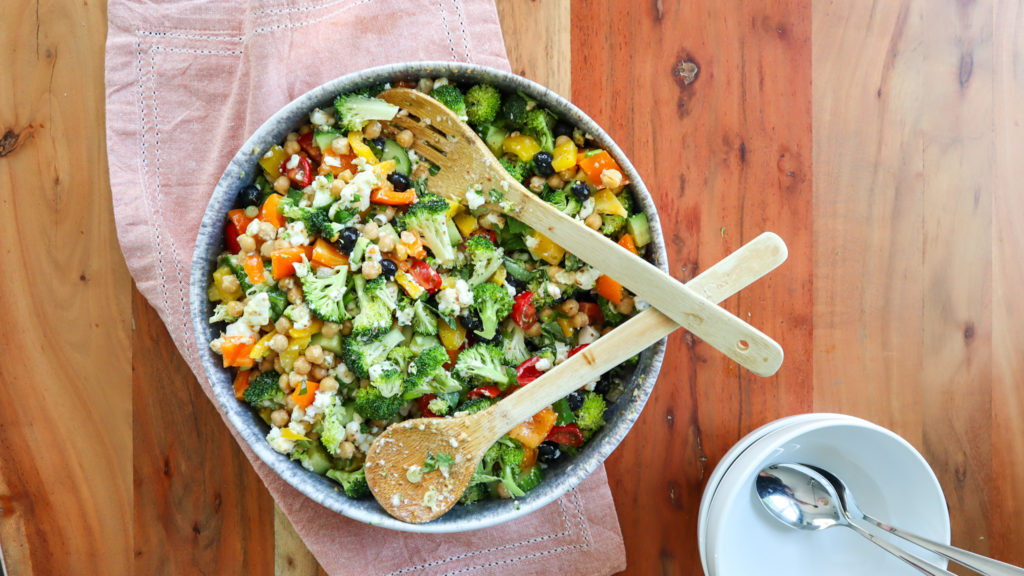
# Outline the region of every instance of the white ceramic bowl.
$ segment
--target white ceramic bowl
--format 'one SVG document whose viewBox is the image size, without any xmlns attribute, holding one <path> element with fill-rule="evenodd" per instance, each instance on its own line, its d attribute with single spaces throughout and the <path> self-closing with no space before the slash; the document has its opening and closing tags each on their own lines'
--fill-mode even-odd
<svg viewBox="0 0 1024 576">
<path fill-rule="evenodd" d="M 704 490 L 698 516 L 698 547 L 702 564 L 707 575 L 706 547 L 707 517 L 709 509 L 722 478 L 738 457 L 760 439 L 769 434 L 782 428 L 811 422 L 840 419 L 854 419 L 846 415 L 827 413 L 807 413 L 782 418 L 767 423 L 749 433 L 730 448 L 718 463 L 709 477 Z"/>
<path fill-rule="evenodd" d="M 785 526 L 763 509 L 754 492 L 753 485 L 757 472 L 767 465 L 784 462 L 798 462 L 820 466 L 834 473 L 847 483 L 863 510 L 892 524 L 940 542 L 949 543 L 949 519 L 942 489 L 928 464 L 911 445 L 894 433 L 864 420 L 848 418 L 813 419 L 774 430 L 758 439 L 739 455 L 724 473 L 714 493 L 706 515 L 705 570 L 710 575 L 785 574 L 789 576 L 811 575 L 916 574 L 913 569 L 848 529 L 838 527 L 820 532 L 807 532 Z M 946 566 L 938 557 L 921 552 L 922 556 L 941 566 Z"/>
</svg>

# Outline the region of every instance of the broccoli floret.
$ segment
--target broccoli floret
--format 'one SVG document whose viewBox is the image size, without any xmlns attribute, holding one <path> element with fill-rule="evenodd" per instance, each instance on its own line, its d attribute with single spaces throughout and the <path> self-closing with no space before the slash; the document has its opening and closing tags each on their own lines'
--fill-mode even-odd
<svg viewBox="0 0 1024 576">
<path fill-rule="evenodd" d="M 557 190 L 547 188 L 541 193 L 541 198 L 563 213 L 569 216 L 574 216 L 581 210 L 581 205 L 574 195 L 570 193 L 568 187 Z"/>
<path fill-rule="evenodd" d="M 226 304 L 218 304 L 215 308 L 213 315 L 210 317 L 209 322 L 211 324 L 218 322 L 232 323 L 238 320 L 239 316 L 233 316 L 228 312 L 228 308 Z"/>
<path fill-rule="evenodd" d="M 412 324 L 414 333 L 424 335 L 434 335 L 438 333 L 438 321 L 437 317 L 429 308 L 425 302 L 421 300 L 417 300 L 413 307 L 414 312 Z"/>
<path fill-rule="evenodd" d="M 334 106 L 338 113 L 337 127 L 344 131 L 360 131 L 369 122 L 375 120 L 391 121 L 399 110 L 398 106 L 393 105 L 381 99 L 353 93 L 340 95 L 334 100 Z"/>
<path fill-rule="evenodd" d="M 347 497 L 354 499 L 360 499 L 369 496 L 371 492 L 365 477 L 364 468 L 351 472 L 347 472 L 339 470 L 331 470 L 326 473 L 326 476 L 339 483 L 342 487 Z"/>
<path fill-rule="evenodd" d="M 528 110 L 528 103 L 525 97 L 518 93 L 510 95 L 504 99 L 501 108 L 501 116 L 513 125 L 519 127 L 523 125 L 526 119 Z"/>
<path fill-rule="evenodd" d="M 351 410 L 345 407 L 337 395 L 324 411 L 320 440 L 326 450 L 331 454 L 336 454 L 341 443 L 345 440 L 347 433 L 345 426 L 352 421 L 352 417 Z"/>
<path fill-rule="evenodd" d="M 475 125 L 480 125 L 492 122 L 497 115 L 501 104 L 501 94 L 494 86 L 483 84 L 478 84 L 469 89 L 464 97 L 466 110 L 469 122 Z"/>
<path fill-rule="evenodd" d="M 570 253 L 566 253 L 565 258 L 564 264 L 564 268 L 569 271 L 575 271 L 580 269 L 584 267 L 585 263 L 579 258 L 575 255 Z"/>
<path fill-rule="evenodd" d="M 420 236 L 427 247 L 441 265 L 448 267 L 455 261 L 456 251 L 449 234 L 449 221 L 448 212 L 450 207 L 447 201 L 439 196 L 432 194 L 425 194 L 408 209 L 403 222 L 407 230 Z"/>
<path fill-rule="evenodd" d="M 373 339 L 385 333 L 393 326 L 393 312 L 397 304 L 397 293 L 392 293 L 388 288 L 384 277 L 380 276 L 373 280 L 367 281 L 360 275 L 356 275 L 354 281 L 360 313 L 353 320 L 352 335 L 364 339 Z"/>
<path fill-rule="evenodd" d="M 416 356 L 415 352 L 406 346 L 398 346 L 392 350 L 387 356 L 387 359 L 395 363 L 403 372 L 406 371 L 410 363 Z"/>
<path fill-rule="evenodd" d="M 344 338 L 342 354 L 343 361 L 350 370 L 361 378 L 369 379 L 369 368 L 385 359 L 394 348 L 403 342 L 405 338 L 401 331 L 396 328 L 386 334 L 381 339 L 367 342 L 363 342 L 355 338 L 350 337 Z"/>
<path fill-rule="evenodd" d="M 581 430 L 588 432 L 593 432 L 599 429 L 605 424 L 603 416 L 607 406 L 606 401 L 603 396 L 594 392 L 587 392 L 582 405 L 576 415 L 576 421 Z"/>
<path fill-rule="evenodd" d="M 423 351 L 409 367 L 409 376 L 405 385 L 405 399 L 409 400 L 417 398 L 426 394 L 440 394 L 450 392 L 456 392 L 462 390 L 462 384 L 443 367 L 450 359 L 444 348 L 440 346 L 434 346 Z"/>
<path fill-rule="evenodd" d="M 310 471 L 321 475 L 330 470 L 331 466 L 330 458 L 324 450 L 324 448 L 314 441 L 306 440 L 299 440 L 289 456 L 291 460 L 299 460 L 302 466 Z"/>
<path fill-rule="evenodd" d="M 621 216 L 613 214 L 602 214 L 601 217 L 602 218 L 601 233 L 607 236 L 611 236 L 617 233 L 626 225 L 627 219 Z"/>
<path fill-rule="evenodd" d="M 517 158 L 512 158 L 502 157 L 498 161 L 512 177 L 521 182 L 525 179 L 529 172 L 529 164 Z"/>
<path fill-rule="evenodd" d="M 254 408 L 263 408 L 276 409 L 282 407 L 285 402 L 285 395 L 279 386 L 280 374 L 274 371 L 268 371 L 261 374 L 250 382 L 243 395 L 243 399 Z"/>
<path fill-rule="evenodd" d="M 498 325 L 512 310 L 513 300 L 504 287 L 490 282 L 486 282 L 473 288 L 473 303 L 472 308 L 476 310 L 481 320 L 482 330 L 476 330 L 475 333 L 485 340 L 490 340 L 496 335 Z"/>
<path fill-rule="evenodd" d="M 304 299 L 309 309 L 316 317 L 329 322 L 341 323 L 348 319 L 349 315 L 346 310 L 344 300 L 348 270 L 347 266 L 340 266 L 335 268 L 333 274 L 326 276 L 308 272 L 301 276 L 301 284 Z"/>
<path fill-rule="evenodd" d="M 633 215 L 635 208 L 634 204 L 635 204 L 632 194 L 625 190 L 623 190 L 616 198 L 625 209 L 629 215 Z"/>
<path fill-rule="evenodd" d="M 356 412 L 366 420 L 387 420 L 397 415 L 400 409 L 405 402 L 401 395 L 385 397 L 379 389 L 372 386 L 359 389 L 356 395 L 354 406 Z"/>
<path fill-rule="evenodd" d="M 548 152 L 552 152 L 554 148 L 554 137 L 551 129 L 556 119 L 547 110 L 536 108 L 527 113 L 523 126 L 522 132 L 534 138 L 542 149 Z"/>
<path fill-rule="evenodd" d="M 465 98 L 462 92 L 454 85 L 449 83 L 436 87 L 431 91 L 430 96 L 434 98 L 458 115 L 463 121 L 467 120 L 467 106 Z"/>
<path fill-rule="evenodd" d="M 499 478 L 511 496 L 520 498 L 526 494 L 517 484 L 515 480 L 520 472 L 525 451 L 513 441 L 503 438 L 489 448 L 483 457 L 484 471 L 490 471 L 497 465 L 500 469 Z"/>
<path fill-rule="evenodd" d="M 520 364 L 532 356 L 526 346 L 525 339 L 525 332 L 517 325 L 513 324 L 510 332 L 503 333 L 502 347 L 505 363 L 515 366 Z"/>
<path fill-rule="evenodd" d="M 439 397 L 437 397 L 429 401 L 427 408 L 434 414 L 440 416 L 446 415 L 452 408 L 446 399 Z"/>
<path fill-rule="evenodd" d="M 307 233 L 311 236 L 316 235 L 332 241 L 337 238 L 344 226 L 332 222 L 329 216 L 329 208 L 315 208 L 299 206 L 296 200 L 285 197 L 278 204 L 278 210 L 288 221 L 299 221 L 303 223 Z"/>
<path fill-rule="evenodd" d="M 466 254 L 472 267 L 472 273 L 466 282 L 472 287 L 487 281 L 496 272 L 503 262 L 503 251 L 494 245 L 487 236 L 479 234 L 469 238 L 466 242 Z"/>
<path fill-rule="evenodd" d="M 459 501 L 460 504 L 465 505 L 470 505 L 476 502 L 487 500 L 490 496 L 490 492 L 485 482 L 473 484 L 471 483 L 463 493 Z"/>
<path fill-rule="evenodd" d="M 488 344 L 477 344 L 462 351 L 458 357 L 454 369 L 456 373 L 466 379 L 476 382 L 494 382 L 503 390 L 514 381 L 515 375 L 508 367 L 503 364 L 504 358 L 504 353 L 502 349 L 496 346 Z"/>
<path fill-rule="evenodd" d="M 385 361 L 370 368 L 370 382 L 372 386 L 378 389 L 385 398 L 389 398 L 397 395 L 402 392 L 404 387 L 403 376 L 397 365 L 389 361 Z"/>
<path fill-rule="evenodd" d="M 493 400 L 484 396 L 480 396 L 475 398 L 469 399 L 458 406 L 457 412 L 466 412 L 469 414 L 473 414 L 489 408 L 494 402 Z"/>
<path fill-rule="evenodd" d="M 603 297 L 598 296 L 598 304 L 603 316 L 605 326 L 612 326 L 617 325 L 624 321 L 626 317 L 623 314 L 619 313 L 615 305 Z"/>
</svg>

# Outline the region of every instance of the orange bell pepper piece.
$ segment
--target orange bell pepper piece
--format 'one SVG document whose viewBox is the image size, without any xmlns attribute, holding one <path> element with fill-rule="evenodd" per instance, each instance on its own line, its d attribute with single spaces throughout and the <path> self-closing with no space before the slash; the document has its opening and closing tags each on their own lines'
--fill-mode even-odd
<svg viewBox="0 0 1024 576">
<path fill-rule="evenodd" d="M 223 358 L 223 367 L 233 367 L 250 368 L 254 363 L 253 359 L 248 356 L 255 344 L 256 339 L 251 336 L 227 336 L 222 339 L 221 351 Z"/>
<path fill-rule="evenodd" d="M 396 206 L 410 205 L 416 201 L 417 197 L 414 189 L 410 188 L 403 192 L 397 192 L 390 186 L 383 186 L 372 191 L 370 197 L 371 203 Z"/>
<path fill-rule="evenodd" d="M 312 258 L 313 247 L 292 247 L 275 250 L 271 253 L 272 269 L 272 275 L 275 280 L 279 280 L 295 273 L 294 264 L 302 262 L 303 255 L 308 259 Z"/>
<path fill-rule="evenodd" d="M 333 245 L 322 238 L 318 238 L 314 245 L 312 252 L 311 261 L 314 268 L 326 267 L 333 268 L 342 265 L 346 265 L 350 262 L 348 256 L 342 253 Z"/>
<path fill-rule="evenodd" d="M 622 170 L 616 162 L 607 151 L 602 150 L 588 157 L 584 153 L 584 157 L 579 160 L 579 166 L 587 175 L 591 182 L 600 185 L 601 181 L 601 174 L 604 170 L 611 169 L 617 170 L 622 174 Z"/>
<path fill-rule="evenodd" d="M 249 225 L 254 219 L 247 216 L 246 217 L 245 210 L 241 209 L 233 209 L 228 212 L 228 217 L 230 221 L 234 223 L 239 234 L 245 234 Z"/>
<path fill-rule="evenodd" d="M 236 398 L 241 400 L 246 389 L 248 388 L 251 371 L 249 370 L 244 370 L 238 372 L 233 382 L 233 387 Z"/>
<path fill-rule="evenodd" d="M 296 389 L 291 395 L 292 400 L 294 401 L 296 405 L 304 410 L 310 406 L 315 399 L 315 394 L 319 387 L 319 383 L 311 381 L 306 381 Z M 306 391 L 303 393 L 303 388 Z"/>
<path fill-rule="evenodd" d="M 285 224 L 284 217 L 278 211 L 278 203 L 284 197 L 278 194 L 270 194 L 264 202 L 260 210 L 259 219 L 265 222 L 269 222 L 277 228 L 282 228 Z"/>
<path fill-rule="evenodd" d="M 400 242 L 406 249 L 409 257 L 422 260 L 426 257 L 426 252 L 418 235 L 411 233 L 407 234 L 403 233 Z M 411 241 L 406 240 L 411 238 Z"/>
<path fill-rule="evenodd" d="M 639 254 L 634 241 L 632 237 L 629 233 L 625 233 L 618 242 L 619 245 L 625 248 L 632 253 L 639 256 Z"/>
<path fill-rule="evenodd" d="M 596 287 L 598 294 L 614 304 L 618 304 L 621 300 L 623 296 L 623 289 L 622 285 L 610 277 L 602 274 L 596 281 Z"/>
<path fill-rule="evenodd" d="M 521 466 L 521 470 L 524 471 L 530 470 L 536 463 L 538 454 L 538 450 L 535 448 L 524 448 L 524 455 Z"/>
<path fill-rule="evenodd" d="M 358 169 L 353 163 L 356 157 L 355 154 L 340 155 L 335 152 L 330 147 L 323 151 L 323 160 L 320 165 L 319 169 L 319 173 L 323 174 L 330 173 L 336 177 L 348 169 L 354 174 Z"/>
<path fill-rule="evenodd" d="M 507 435 L 517 440 L 526 448 L 535 448 L 541 444 L 554 426 L 557 419 L 557 414 L 549 406 L 533 416 L 531 420 L 525 422 L 512 429 Z"/>
<path fill-rule="evenodd" d="M 243 263 L 243 267 L 247 275 L 250 282 L 254 285 L 261 284 L 266 280 L 265 273 L 265 268 L 262 259 L 259 254 L 252 253 L 247 256 Z"/>
</svg>

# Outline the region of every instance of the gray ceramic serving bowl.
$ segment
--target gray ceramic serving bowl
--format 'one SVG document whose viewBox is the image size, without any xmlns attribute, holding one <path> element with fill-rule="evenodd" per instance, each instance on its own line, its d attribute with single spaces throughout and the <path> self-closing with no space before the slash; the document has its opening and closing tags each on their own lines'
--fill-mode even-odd
<svg viewBox="0 0 1024 576">
<path fill-rule="evenodd" d="M 246 141 L 228 165 L 211 198 L 199 231 L 193 259 L 190 288 L 191 316 L 203 366 L 218 401 L 230 421 L 251 448 L 275 472 L 303 494 L 331 510 L 372 525 L 410 532 L 443 533 L 480 529 L 506 522 L 544 507 L 577 485 L 600 465 L 628 433 L 653 389 L 665 351 L 665 339 L 645 351 L 623 393 L 610 405 L 606 415 L 607 425 L 587 443 L 579 454 L 547 469 L 544 483 L 521 499 L 483 502 L 469 507 L 458 506 L 437 520 L 424 524 L 407 524 L 390 517 L 374 500 L 349 500 L 332 481 L 308 471 L 270 448 L 265 439 L 268 428 L 252 410 L 234 397 L 231 375 L 208 345 L 219 333 L 219 327 L 207 323 L 212 307 L 205 297 L 218 256 L 224 249 L 223 231 L 226 215 L 241 188 L 251 182 L 258 169 L 257 162 L 264 152 L 307 121 L 311 109 L 330 107 L 336 95 L 383 82 L 424 77 L 446 77 L 458 81 L 491 83 L 504 91 L 522 91 L 590 135 L 616 158 L 628 175 L 637 201 L 649 216 L 652 234 L 651 254 L 656 265 L 667 271 L 665 246 L 655 205 L 639 174 L 607 133 L 575 106 L 543 86 L 507 72 L 470 64 L 438 62 L 418 62 L 377 67 L 344 76 L 308 91 L 273 115 Z"/>
</svg>

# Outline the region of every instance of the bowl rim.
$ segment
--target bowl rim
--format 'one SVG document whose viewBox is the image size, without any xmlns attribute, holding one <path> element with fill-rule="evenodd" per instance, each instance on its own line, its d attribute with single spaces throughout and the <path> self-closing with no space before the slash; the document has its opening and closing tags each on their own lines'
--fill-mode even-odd
<svg viewBox="0 0 1024 576">
<path fill-rule="evenodd" d="M 223 219 L 234 200 L 236 188 L 251 179 L 251 171 L 267 148 L 283 139 L 285 134 L 312 110 L 342 92 L 398 78 L 454 76 L 459 81 L 470 79 L 495 81 L 501 90 L 520 90 L 567 117 L 613 155 L 630 179 L 634 194 L 648 215 L 652 234 L 652 261 L 663 271 L 668 272 L 666 247 L 656 207 L 642 179 L 628 158 L 606 131 L 568 100 L 540 84 L 506 71 L 469 63 L 432 61 L 423 61 L 384 65 L 343 75 L 315 87 L 294 99 L 270 116 L 243 143 L 226 168 L 209 200 L 197 235 L 190 275 L 190 311 L 201 364 L 223 414 L 256 456 L 279 477 L 305 496 L 332 511 L 373 526 L 418 533 L 448 533 L 482 529 L 512 520 L 544 507 L 574 488 L 602 464 L 623 439 L 638 418 L 655 385 L 665 353 L 667 338 L 647 349 L 622 397 L 616 418 L 608 423 L 591 442 L 587 450 L 579 454 L 561 470 L 559 476 L 543 483 L 525 498 L 481 509 L 481 513 L 476 513 L 445 522 L 449 514 L 426 524 L 409 524 L 390 517 L 375 501 L 372 508 L 364 507 L 340 494 L 330 481 L 304 469 L 286 456 L 273 451 L 265 439 L 265 429 L 254 433 L 255 416 L 246 406 L 242 415 L 230 384 L 230 377 L 210 348 L 210 327 L 207 323 L 206 287 L 213 262 L 222 244 Z"/>
</svg>

